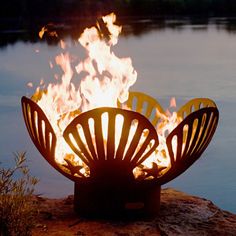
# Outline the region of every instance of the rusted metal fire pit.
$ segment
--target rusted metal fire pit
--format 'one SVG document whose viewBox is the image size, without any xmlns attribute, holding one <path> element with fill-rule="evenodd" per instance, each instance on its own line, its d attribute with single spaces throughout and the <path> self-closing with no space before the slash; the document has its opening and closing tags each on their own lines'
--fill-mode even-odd
<svg viewBox="0 0 236 236">
<path fill-rule="evenodd" d="M 82 215 L 93 216 L 117 216 L 129 214 L 136 214 L 154 215 L 158 213 L 160 205 L 160 190 L 162 185 L 172 180 L 182 173 L 199 158 L 210 142 L 217 127 L 219 112 L 214 102 L 209 99 L 201 98 L 191 100 L 180 109 L 176 114 L 183 119 L 166 138 L 169 160 L 168 166 L 161 166 L 153 162 L 151 168 L 142 168 L 139 176 L 134 175 L 135 168 L 139 168 L 143 162 L 155 153 L 159 143 L 157 129 L 160 116 L 164 111 L 156 100 L 147 95 L 137 92 L 130 92 L 129 98 L 125 104 L 118 104 L 118 108 L 104 107 L 98 108 L 79 114 L 66 128 L 63 133 L 64 139 L 77 156 L 87 165 L 89 175 L 82 174 L 80 165 L 76 165 L 67 159 L 63 165 L 56 162 L 55 157 L 55 150 L 57 139 L 53 129 L 42 109 L 32 99 L 22 97 L 22 106 L 25 123 L 31 138 L 37 148 L 44 158 L 58 171 L 75 182 L 74 203 L 75 211 Z M 177 143 L 176 148 L 173 144 L 174 139 Z M 116 133 L 120 133 L 119 138 Z"/>
</svg>

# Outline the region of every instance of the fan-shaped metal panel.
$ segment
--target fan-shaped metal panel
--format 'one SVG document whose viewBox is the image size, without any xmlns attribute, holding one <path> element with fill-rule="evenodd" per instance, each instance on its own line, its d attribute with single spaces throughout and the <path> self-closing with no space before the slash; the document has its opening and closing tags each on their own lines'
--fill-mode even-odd
<svg viewBox="0 0 236 236">
<path fill-rule="evenodd" d="M 66 171 L 64 167 L 56 163 L 55 158 L 56 136 L 52 127 L 46 116 L 40 107 L 34 102 L 30 99 L 26 97 L 22 97 L 21 104 L 22 102 L 22 108 L 24 120 L 29 134 L 33 142 L 41 154 L 54 168 L 67 177 L 73 180 L 79 179 L 76 177 Z"/>
<path fill-rule="evenodd" d="M 75 153 L 91 168 L 96 170 L 100 164 L 107 165 L 106 168 L 114 170 L 119 165 L 127 166 L 130 171 L 136 166 L 143 162 L 156 148 L 158 145 L 158 137 L 155 129 L 149 121 L 141 114 L 131 111 L 115 108 L 103 107 L 84 112 L 77 117 L 68 125 L 63 134 L 66 141 Z M 124 119 L 118 126 L 117 118 L 120 117 Z M 134 133 L 132 125 L 136 124 L 136 128 Z M 121 134 L 119 140 L 117 134 L 119 131 Z M 103 120 L 104 115 L 108 117 Z"/>
<path fill-rule="evenodd" d="M 168 136 L 166 141 L 171 161 L 170 166 L 163 175 L 159 179 L 161 185 L 175 178 L 182 173 L 188 168 L 199 158 L 210 142 L 213 136 L 216 129 L 218 123 L 219 113 L 217 108 L 213 107 L 206 107 L 208 108 L 203 108 L 196 111 L 187 116 Z M 176 148 L 172 145 L 174 138 L 177 142 Z"/>
<path fill-rule="evenodd" d="M 55 153 L 56 137 L 52 128 L 48 120 L 43 112 L 39 106 L 31 100 L 23 96 L 22 101 L 22 106 L 23 114 L 26 126 L 31 138 L 35 145 L 43 156 L 49 158 L 53 158 Z"/>
<path fill-rule="evenodd" d="M 148 118 L 151 123 L 152 123 L 155 128 L 163 113 L 163 116 L 165 113 L 162 107 L 161 106 L 155 99 L 148 95 L 140 92 L 129 92 L 129 96 L 127 101 L 126 102 L 121 104 L 121 103 L 118 102 L 118 107 L 125 109 L 129 109 L 130 110 L 135 111 L 143 115 L 147 118 Z"/>
<path fill-rule="evenodd" d="M 193 112 L 198 110 L 202 108 L 211 107 L 216 107 L 216 104 L 211 99 L 205 98 L 194 98 L 189 101 L 183 106 L 181 107 L 177 113 L 178 116 L 183 118 L 183 119 Z"/>
</svg>

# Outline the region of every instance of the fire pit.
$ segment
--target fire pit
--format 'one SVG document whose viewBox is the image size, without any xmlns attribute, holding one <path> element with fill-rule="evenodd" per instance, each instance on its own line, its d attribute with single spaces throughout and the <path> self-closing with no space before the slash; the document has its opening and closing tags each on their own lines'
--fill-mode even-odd
<svg viewBox="0 0 236 236">
<path fill-rule="evenodd" d="M 154 99 L 141 93 L 131 92 L 126 105 L 126 109 L 105 107 L 97 108 L 80 114 L 64 129 L 63 136 L 70 147 L 87 166 L 89 174 L 86 176 L 81 170 L 83 166 L 73 164 L 69 159 L 65 159 L 66 164 L 60 165 L 55 160 L 55 150 L 57 139 L 52 127 L 42 109 L 33 101 L 27 97 L 22 97 L 22 106 L 25 122 L 32 141 L 47 161 L 56 169 L 75 183 L 74 207 L 77 212 L 86 215 L 120 215 L 129 212 L 141 212 L 149 215 L 158 213 L 160 202 L 160 186 L 175 178 L 182 173 L 199 158 L 209 143 L 216 129 L 219 114 L 214 102 L 208 99 L 192 99 L 176 113 L 184 120 L 166 137 L 169 160 L 169 166 L 158 165 L 158 161 L 152 163 L 152 168 L 141 167 L 143 163 L 155 153 L 159 143 L 157 132 L 155 128 L 160 118 L 158 115 L 151 117 L 153 110 L 158 109 L 164 111 Z M 126 110 L 133 107 L 136 98 L 136 111 Z M 144 111 L 143 106 L 147 102 L 145 114 L 141 114 L 137 111 Z M 139 175 L 135 174 L 134 169 L 140 167 Z M 119 137 L 115 134 L 120 133 Z"/>
<path fill-rule="evenodd" d="M 76 66 L 72 68 L 71 59 L 68 53 L 61 53 L 55 60 L 56 64 L 61 66 L 64 73 L 60 84 L 57 77 L 57 84 L 49 84 L 47 88 L 38 88 L 32 98 L 22 97 L 22 107 L 25 123 L 31 138 L 37 148 L 44 158 L 58 171 L 75 182 L 74 203 L 75 212 L 89 216 L 118 216 L 132 213 L 139 214 L 154 215 L 158 213 L 160 205 L 160 189 L 162 185 L 175 178 L 182 173 L 199 158 L 211 140 L 217 126 L 219 114 L 215 103 L 209 99 L 201 98 L 191 100 L 178 111 L 168 115 L 156 100 L 148 95 L 138 92 L 129 92 L 129 87 L 135 83 L 138 73 L 133 69 L 131 58 L 119 58 L 110 50 L 117 42 L 121 27 L 114 25 L 115 15 L 111 14 L 98 21 L 97 26 L 85 30 L 79 39 L 79 43 L 85 48 L 88 56 Z M 72 81 L 72 77 L 83 75 L 78 88 Z M 60 43 L 65 51 L 65 42 Z M 54 67 L 51 61 L 50 68 Z M 40 33 L 41 37 L 44 31 Z"/>
</svg>

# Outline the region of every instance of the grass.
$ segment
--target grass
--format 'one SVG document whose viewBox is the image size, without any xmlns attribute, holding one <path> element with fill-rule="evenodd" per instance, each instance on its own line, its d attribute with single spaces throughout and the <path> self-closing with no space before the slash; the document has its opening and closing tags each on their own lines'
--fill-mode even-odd
<svg viewBox="0 0 236 236">
<path fill-rule="evenodd" d="M 37 214 L 37 208 L 35 205 L 36 203 L 32 200 L 33 198 L 34 188 L 38 181 L 36 178 L 30 175 L 28 166 L 26 164 L 26 153 L 16 153 L 14 158 L 15 166 L 11 168 L 3 168 L 0 162 L 0 236 L 24 236 L 31 235 L 31 231 L 35 224 L 35 218 Z"/>
</svg>

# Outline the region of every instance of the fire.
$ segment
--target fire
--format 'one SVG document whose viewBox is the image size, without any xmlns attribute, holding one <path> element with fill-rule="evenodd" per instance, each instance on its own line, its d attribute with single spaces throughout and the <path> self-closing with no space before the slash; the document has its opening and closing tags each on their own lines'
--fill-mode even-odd
<svg viewBox="0 0 236 236">
<path fill-rule="evenodd" d="M 156 150 L 155 154 L 158 166 L 165 167 L 165 168 L 169 166 L 170 162 L 168 151 L 166 144 L 166 139 L 169 134 L 182 120 L 182 118 L 177 116 L 177 112 L 170 113 L 168 109 L 165 114 L 159 114 L 161 113 L 157 114 L 162 117 L 162 121 L 158 124 L 157 129 L 159 140 L 160 143 Z M 170 108 L 176 108 L 176 102 L 175 98 L 171 98 L 170 103 Z M 177 145 L 177 140 L 174 140 L 173 144 L 172 142 L 173 149 L 175 152 Z"/>
<path fill-rule="evenodd" d="M 79 75 L 82 72 L 87 72 L 87 74 L 80 83 L 81 95 L 84 101 L 80 110 L 85 111 L 102 106 L 117 107 L 117 99 L 121 102 L 127 100 L 129 87 L 135 83 L 137 77 L 137 73 L 132 66 L 132 62 L 130 58 L 119 58 L 111 51 L 111 47 L 118 43 L 118 36 L 121 31 L 121 27 L 113 25 L 116 19 L 114 14 L 111 14 L 102 18 L 108 29 L 110 34 L 106 40 L 101 40 L 101 32 L 97 29 L 102 27 L 98 24 L 98 28 L 94 27 L 86 29 L 79 39 L 80 44 L 87 50 L 88 54 L 87 58 L 76 66 L 76 70 Z"/>
<path fill-rule="evenodd" d="M 111 49 L 118 41 L 118 36 L 121 31 L 121 27 L 114 24 L 116 17 L 113 13 L 104 17 L 98 22 L 96 27 L 89 28 L 85 29 L 78 41 L 83 46 L 87 53 L 87 58 L 79 63 L 75 68 L 72 68 L 70 55 L 67 52 L 59 54 L 55 59 L 56 64 L 60 66 L 63 72 L 60 83 L 53 84 L 49 84 L 46 90 L 43 91 L 38 87 L 33 98 L 43 110 L 51 124 L 57 137 L 56 157 L 56 161 L 62 165 L 66 165 L 66 160 L 72 162 L 77 165 L 81 165 L 85 168 L 80 170 L 84 173 L 86 168 L 84 163 L 72 153 L 69 147 L 65 142 L 62 136 L 63 131 L 76 115 L 80 113 L 94 108 L 103 106 L 116 107 L 117 99 L 121 102 L 125 101 L 128 97 L 128 93 L 129 87 L 135 83 L 137 76 L 137 72 L 133 69 L 131 58 L 118 58 Z M 76 87 L 74 82 L 78 76 L 83 73 L 87 74 L 80 80 L 80 85 Z M 43 27 L 39 34 L 41 38 L 46 31 L 49 32 L 47 28 Z M 62 48 L 65 49 L 66 45 L 62 40 L 60 43 Z M 53 68 L 53 63 L 49 62 L 50 67 Z M 107 33 L 103 29 L 106 25 Z"/>
<path fill-rule="evenodd" d="M 79 44 L 87 51 L 87 57 L 76 66 L 72 66 L 72 58 L 69 53 L 65 51 L 67 44 L 61 40 L 60 45 L 64 52 L 55 57 L 55 63 L 61 68 L 63 73 L 60 79 L 57 75 L 54 75 L 58 83 L 48 85 L 46 89 L 38 87 L 32 99 L 42 108 L 53 128 L 57 138 L 55 158 L 57 163 L 65 167 L 71 163 L 81 167 L 80 173 L 85 176 L 89 176 L 89 169 L 83 161 L 71 151 L 70 147 L 66 143 L 62 135 L 63 132 L 70 122 L 80 113 L 99 107 L 117 107 L 117 102 L 123 103 L 128 99 L 129 93 L 129 88 L 136 82 L 137 76 L 137 72 L 133 69 L 131 58 L 118 58 L 112 50 L 112 47 L 116 45 L 118 41 L 118 37 L 121 31 L 121 27 L 114 24 L 116 20 L 116 16 L 112 13 L 99 19 L 96 26 L 85 29 L 78 40 Z M 161 114 L 162 122 L 158 124 L 157 131 L 160 143 L 155 153 L 142 163 L 141 167 L 135 168 L 134 174 L 137 179 L 144 174 L 145 169 L 149 169 L 155 166 L 168 167 L 169 163 L 169 157 L 165 142 L 167 134 L 177 126 L 180 121 L 176 113 L 170 114 Z M 50 35 L 56 35 L 56 32 L 51 32 L 45 27 L 38 33 L 41 39 L 46 31 Z M 119 131 L 119 125 L 123 122 L 122 118 L 118 118 L 116 124 Z M 130 136 L 133 136 L 136 130 L 135 123 L 131 130 Z M 76 80 L 82 75 L 79 86 L 76 86 Z M 106 128 L 107 121 L 104 115 L 102 122 Z M 103 131 L 103 137 L 106 137 L 108 132 L 105 128 Z M 51 60 L 49 63 L 50 68 L 54 68 L 54 64 Z M 90 124 L 91 131 L 94 125 Z M 117 132 L 117 136 L 122 133 Z M 104 138 L 104 143 L 106 143 L 106 138 Z M 172 102 L 171 107 L 175 104 Z M 121 138 L 117 137 L 117 141 Z"/>
<path fill-rule="evenodd" d="M 157 163 L 160 167 L 167 168 L 170 164 L 170 159 L 166 143 L 166 139 L 168 135 L 173 129 L 177 127 L 177 126 L 182 120 L 182 118 L 178 117 L 176 112 L 174 112 L 170 115 L 165 117 L 164 118 L 163 122 L 158 125 L 157 131 L 160 143 L 156 150 L 155 155 L 157 162 Z M 172 146 L 174 152 L 176 152 L 177 146 L 177 140 L 175 139 L 173 139 Z"/>
<path fill-rule="evenodd" d="M 28 87 L 32 88 L 33 87 L 33 83 L 32 82 L 28 82 L 27 85 Z"/>
<path fill-rule="evenodd" d="M 157 116 L 161 118 L 161 119 L 156 128 L 159 140 L 159 144 L 154 153 L 142 163 L 141 167 L 136 167 L 133 172 L 135 177 L 138 178 L 144 178 L 145 176 L 145 170 L 150 170 L 156 168 L 157 168 L 157 172 L 160 176 L 162 171 L 162 170 L 166 170 L 170 165 L 170 159 L 168 149 L 166 143 L 166 139 L 167 137 L 173 129 L 177 127 L 177 126 L 182 120 L 182 118 L 178 116 L 176 112 L 171 113 L 168 109 L 165 113 L 161 113 L 157 108 L 156 111 Z M 171 98 L 169 107 L 171 108 L 175 108 L 176 110 L 176 102 L 175 97 Z M 176 152 L 177 146 L 177 140 L 174 139 L 172 143 L 172 147 L 174 152 Z M 148 178 L 152 178 L 155 176 L 151 176 Z"/>
<path fill-rule="evenodd" d="M 42 39 L 45 33 L 46 32 L 47 32 L 49 36 L 54 37 L 58 37 L 57 33 L 55 32 L 57 31 L 51 31 L 46 27 L 45 26 L 43 27 L 42 28 L 39 33 L 39 37 Z"/>
</svg>

